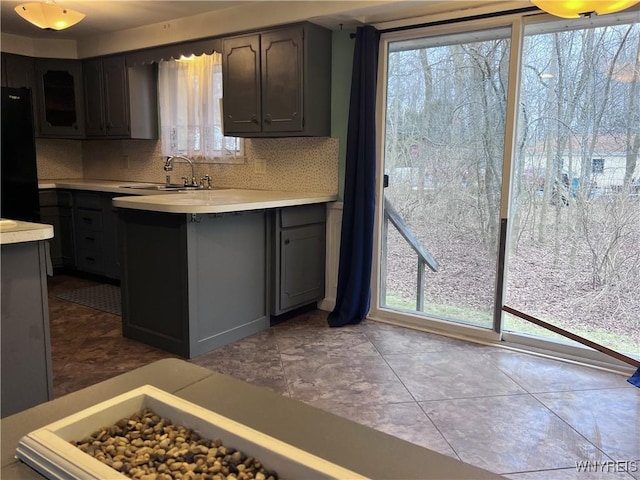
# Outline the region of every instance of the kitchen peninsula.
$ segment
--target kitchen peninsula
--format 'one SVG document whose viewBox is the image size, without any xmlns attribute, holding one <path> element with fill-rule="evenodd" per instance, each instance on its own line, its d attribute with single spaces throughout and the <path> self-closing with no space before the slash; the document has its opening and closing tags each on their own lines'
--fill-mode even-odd
<svg viewBox="0 0 640 480">
<path fill-rule="evenodd" d="M 325 203 L 336 200 L 332 194 L 234 189 L 192 191 L 169 194 L 117 197 L 112 200 L 118 212 L 118 228 L 122 246 L 122 271 L 123 335 L 188 358 L 199 355 L 267 328 L 272 314 L 279 314 L 321 299 L 324 295 Z"/>
<path fill-rule="evenodd" d="M 53 397 L 50 335 L 46 277 L 47 265 L 46 241 L 54 236 L 54 230 L 51 225 L 8 219 L 0 219 L 2 313 L 1 318 L 1 399 L 0 412 L 3 417 L 47 401 Z"/>
</svg>

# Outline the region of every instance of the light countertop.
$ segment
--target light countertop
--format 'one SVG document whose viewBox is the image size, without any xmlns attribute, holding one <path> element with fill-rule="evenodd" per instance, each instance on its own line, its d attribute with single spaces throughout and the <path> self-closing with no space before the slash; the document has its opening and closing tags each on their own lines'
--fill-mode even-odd
<svg viewBox="0 0 640 480">
<path fill-rule="evenodd" d="M 125 193 L 135 195 L 159 194 L 158 192 L 133 189 L 129 187 L 140 185 L 150 185 L 154 182 L 140 182 L 126 181 L 108 180 L 86 179 L 53 179 L 51 180 L 38 180 L 38 186 L 40 190 L 55 189 L 60 189 L 81 190 L 114 193 Z M 169 193 L 176 193 L 174 192 L 166 192 Z"/>
<path fill-rule="evenodd" d="M 30 242 L 49 239 L 54 236 L 53 226 L 45 224 L 27 222 L 23 221 L 7 219 L 0 219 L 0 240 L 2 245 L 9 244 Z"/>
<path fill-rule="evenodd" d="M 170 213 L 223 213 L 284 207 L 335 201 L 338 196 L 324 193 L 271 191 L 236 189 L 222 189 L 218 190 L 202 190 L 178 193 L 170 195 L 153 195 L 122 197 L 113 198 L 113 205 L 120 208 L 143 210 Z"/>
<path fill-rule="evenodd" d="M 56 189 L 86 190 L 127 195 L 113 198 L 113 205 L 119 208 L 142 210 L 170 213 L 223 213 L 284 207 L 336 201 L 338 197 L 334 194 L 319 192 L 274 191 L 229 188 L 224 189 L 181 191 L 162 191 L 131 188 L 136 186 L 157 185 L 150 182 L 134 182 L 107 180 L 81 179 L 57 179 L 53 180 L 39 180 L 39 190 Z"/>
</svg>

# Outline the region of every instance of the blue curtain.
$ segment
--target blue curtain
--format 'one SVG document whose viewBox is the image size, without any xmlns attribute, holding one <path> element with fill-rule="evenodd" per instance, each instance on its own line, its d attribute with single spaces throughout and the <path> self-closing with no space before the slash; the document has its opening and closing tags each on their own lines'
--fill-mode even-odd
<svg viewBox="0 0 640 480">
<path fill-rule="evenodd" d="M 370 284 L 372 265 L 374 217 L 375 210 L 376 126 L 375 127 L 377 74 L 380 32 L 371 26 L 357 27 L 355 42 L 347 139 L 345 179 L 340 254 L 336 302 L 334 310 L 329 314 L 328 323 L 332 328 L 361 322 L 366 316 L 369 310 L 371 293 Z"/>
</svg>

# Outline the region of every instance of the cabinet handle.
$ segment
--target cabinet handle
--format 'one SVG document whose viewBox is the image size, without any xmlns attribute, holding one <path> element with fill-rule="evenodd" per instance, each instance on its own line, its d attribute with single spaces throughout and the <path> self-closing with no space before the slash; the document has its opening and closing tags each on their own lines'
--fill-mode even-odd
<svg viewBox="0 0 640 480">
<path fill-rule="evenodd" d="M 288 245 L 290 244 L 290 240 L 289 239 L 285 239 L 287 240 L 284 240 L 284 245 Z"/>
<path fill-rule="evenodd" d="M 257 115 L 253 115 L 251 118 L 251 122 L 257 125 L 260 123 L 257 117 Z"/>
<path fill-rule="evenodd" d="M 272 120 L 271 116 L 269 115 L 267 115 L 264 119 L 264 123 L 271 124 Z"/>
<path fill-rule="evenodd" d="M 85 260 L 94 262 L 95 260 L 95 258 L 93 257 L 85 257 Z"/>
<path fill-rule="evenodd" d="M 85 237 L 85 240 L 93 242 L 94 240 L 95 242 L 95 238 L 93 237 Z"/>
<path fill-rule="evenodd" d="M 92 223 L 92 219 L 87 217 L 83 217 L 83 221 L 86 223 Z"/>
</svg>

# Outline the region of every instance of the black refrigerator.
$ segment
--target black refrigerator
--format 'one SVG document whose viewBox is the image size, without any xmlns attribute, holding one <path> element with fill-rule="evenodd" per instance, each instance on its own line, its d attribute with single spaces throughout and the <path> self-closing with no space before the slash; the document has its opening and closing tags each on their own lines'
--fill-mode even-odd
<svg viewBox="0 0 640 480">
<path fill-rule="evenodd" d="M 2 87 L 1 108 L 1 134 L 2 138 L 0 155 L 1 171 L 1 192 L 0 217 L 4 218 L 34 222 L 40 222 L 38 183 L 31 90 L 26 88 L 16 88 Z"/>
</svg>

